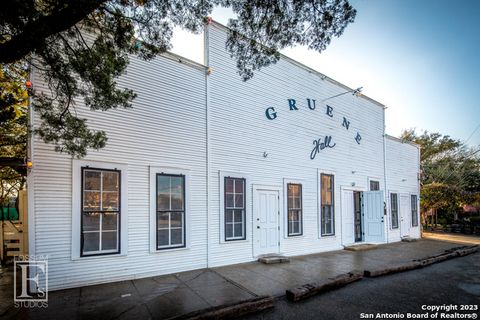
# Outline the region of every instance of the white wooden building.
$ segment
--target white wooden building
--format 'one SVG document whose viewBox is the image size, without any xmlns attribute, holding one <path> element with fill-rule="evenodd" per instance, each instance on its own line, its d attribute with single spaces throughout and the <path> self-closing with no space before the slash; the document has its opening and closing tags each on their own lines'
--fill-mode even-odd
<svg viewBox="0 0 480 320">
<path fill-rule="evenodd" d="M 339 249 L 355 243 L 382 243 L 398 241 L 404 236 L 419 237 L 419 147 L 385 135 L 385 106 L 363 95 L 353 95 L 351 89 L 286 57 L 274 65 L 256 72 L 254 78 L 244 83 L 237 73 L 236 64 L 225 50 L 226 28 L 213 22 L 205 28 L 205 64 L 201 65 L 172 54 L 164 54 L 148 62 L 132 57 L 127 74 L 119 79 L 118 84 L 133 89 L 138 95 L 131 109 L 103 112 L 90 111 L 77 101 L 77 114 L 88 119 L 89 128 L 106 131 L 109 139 L 106 148 L 91 152 L 81 161 L 58 153 L 35 137 L 31 142 L 31 159 L 34 165 L 28 176 L 30 251 L 31 255 L 48 255 L 50 289 L 59 289 L 252 261 L 265 254 L 301 255 Z M 40 73 L 33 72 L 32 81 L 36 90 L 48 91 Z M 38 124 L 38 117 L 34 114 L 33 125 Z"/>
</svg>

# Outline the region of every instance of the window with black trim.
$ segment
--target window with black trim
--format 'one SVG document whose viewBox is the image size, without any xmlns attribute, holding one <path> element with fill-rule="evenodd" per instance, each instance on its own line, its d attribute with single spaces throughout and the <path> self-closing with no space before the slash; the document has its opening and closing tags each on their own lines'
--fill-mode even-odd
<svg viewBox="0 0 480 320">
<path fill-rule="evenodd" d="M 295 236 L 303 234 L 302 211 L 302 184 L 287 183 L 287 198 L 288 220 L 288 236 Z"/>
<path fill-rule="evenodd" d="M 86 167 L 82 167 L 81 212 L 81 256 L 112 254 L 119 253 L 120 251 L 120 179 L 121 172 L 119 170 L 97 169 Z"/>
<path fill-rule="evenodd" d="M 412 221 L 412 225 L 413 227 L 417 227 L 418 225 L 418 214 L 417 199 L 417 195 L 411 195 L 411 207 Z"/>
<path fill-rule="evenodd" d="M 335 235 L 334 224 L 334 176 L 329 174 L 321 174 L 321 236 Z"/>
<path fill-rule="evenodd" d="M 167 249 L 172 248 L 185 247 L 185 238 L 186 234 L 185 227 L 185 175 L 162 174 L 156 174 L 156 222 L 156 237 L 157 249 Z"/>
<path fill-rule="evenodd" d="M 391 228 L 394 229 L 398 228 L 398 194 L 396 193 L 391 193 L 390 196 L 391 216 Z"/>
<path fill-rule="evenodd" d="M 370 191 L 379 191 L 380 189 L 380 185 L 379 181 L 371 180 L 370 181 Z"/>
<path fill-rule="evenodd" d="M 246 180 L 243 178 L 224 177 L 224 210 L 225 232 L 225 241 L 242 240 L 246 239 L 245 233 L 246 235 L 245 190 L 245 184 Z"/>
</svg>

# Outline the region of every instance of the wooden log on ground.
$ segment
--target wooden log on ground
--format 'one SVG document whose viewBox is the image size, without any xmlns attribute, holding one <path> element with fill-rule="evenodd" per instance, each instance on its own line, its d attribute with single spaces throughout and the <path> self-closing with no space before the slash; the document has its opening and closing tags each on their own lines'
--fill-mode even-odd
<svg viewBox="0 0 480 320">
<path fill-rule="evenodd" d="M 364 276 L 367 277 L 377 277 L 390 274 L 407 271 L 416 269 L 421 268 L 423 267 L 422 263 L 418 261 L 412 261 L 414 262 L 410 262 L 406 263 L 379 269 L 373 270 L 365 270 L 364 272 Z"/>
<path fill-rule="evenodd" d="M 235 318 L 264 310 L 274 307 L 274 299 L 271 297 L 263 296 L 228 305 L 223 305 L 202 310 L 193 312 L 188 314 L 173 318 L 174 319 L 204 320 L 209 319 L 213 319 L 217 320 L 224 319 L 230 319 Z"/>
<path fill-rule="evenodd" d="M 457 252 L 455 251 L 453 252 L 443 254 L 428 258 L 422 259 L 421 258 L 420 262 L 423 266 L 427 266 L 432 264 L 444 261 L 455 257 L 458 256 Z"/>
<path fill-rule="evenodd" d="M 473 246 L 463 249 L 457 250 L 457 254 L 460 256 L 464 256 L 467 255 L 472 254 L 478 251 L 478 246 Z"/>
<path fill-rule="evenodd" d="M 355 281 L 361 280 L 364 275 L 360 272 L 356 271 L 351 272 L 327 279 L 324 281 L 314 283 L 306 284 L 302 286 L 287 290 L 286 295 L 287 299 L 291 301 L 297 301 L 302 300 L 317 294 L 339 288 L 344 286 Z"/>
</svg>

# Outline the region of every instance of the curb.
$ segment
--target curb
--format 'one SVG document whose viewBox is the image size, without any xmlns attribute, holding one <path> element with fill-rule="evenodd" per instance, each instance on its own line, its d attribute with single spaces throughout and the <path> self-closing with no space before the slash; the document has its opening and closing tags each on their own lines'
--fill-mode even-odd
<svg viewBox="0 0 480 320">
<path fill-rule="evenodd" d="M 245 300 L 241 302 L 218 306 L 197 311 L 184 315 L 176 317 L 170 318 L 172 320 L 178 320 L 182 319 L 189 320 L 224 319 L 229 319 L 238 317 L 268 309 L 274 307 L 274 299 L 269 296 L 261 296 L 263 297 L 252 298 L 254 299 Z"/>
<path fill-rule="evenodd" d="M 333 290 L 345 286 L 350 283 L 363 279 L 363 273 L 360 271 L 353 271 L 351 272 L 327 279 L 327 280 L 315 283 L 308 284 L 298 287 L 292 289 L 286 290 L 286 296 L 288 300 L 296 302 L 297 301 L 302 300 L 317 294 Z"/>
<path fill-rule="evenodd" d="M 474 246 L 466 246 L 449 249 L 440 254 L 416 260 L 409 263 L 402 264 L 384 269 L 372 270 L 364 270 L 364 277 L 376 277 L 390 274 L 412 270 L 425 267 L 430 265 L 451 259 L 457 257 L 465 256 L 474 253 L 478 251 L 478 246 L 476 245 Z"/>
</svg>

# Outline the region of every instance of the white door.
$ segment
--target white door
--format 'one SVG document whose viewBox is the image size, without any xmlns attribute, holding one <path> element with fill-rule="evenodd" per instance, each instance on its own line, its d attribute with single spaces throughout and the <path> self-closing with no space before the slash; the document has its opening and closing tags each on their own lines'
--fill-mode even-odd
<svg viewBox="0 0 480 320">
<path fill-rule="evenodd" d="M 410 200 L 409 195 L 400 195 L 400 227 L 401 237 L 405 237 L 409 236 L 411 223 L 410 220 Z"/>
<path fill-rule="evenodd" d="M 342 190 L 341 206 L 342 218 L 342 245 L 350 245 L 354 243 L 354 198 L 352 190 Z"/>
<path fill-rule="evenodd" d="M 374 243 L 381 243 L 385 242 L 385 227 L 383 191 L 368 191 L 366 192 L 362 192 L 362 214 L 364 218 L 365 228 L 365 242 Z"/>
<path fill-rule="evenodd" d="M 266 254 L 279 253 L 279 191 L 273 190 L 254 189 L 253 232 L 253 255 L 257 256 Z"/>
</svg>

